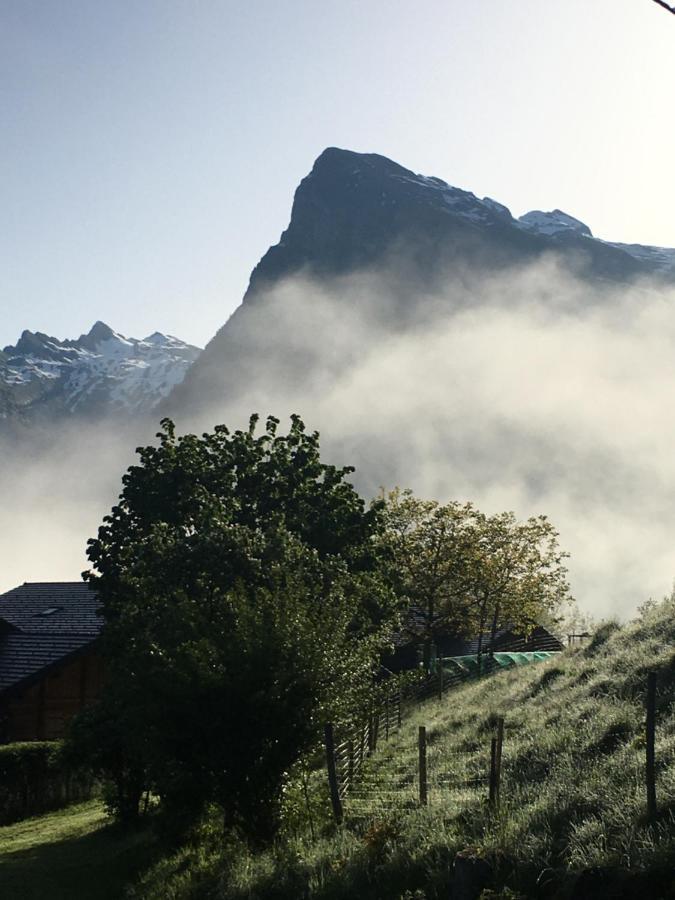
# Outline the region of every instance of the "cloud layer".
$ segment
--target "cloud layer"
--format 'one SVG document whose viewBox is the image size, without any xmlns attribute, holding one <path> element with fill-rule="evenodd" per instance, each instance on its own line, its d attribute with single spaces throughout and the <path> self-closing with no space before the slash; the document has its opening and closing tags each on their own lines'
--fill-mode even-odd
<svg viewBox="0 0 675 900">
<path fill-rule="evenodd" d="M 179 430 L 211 428 L 217 421 L 242 427 L 252 411 L 284 417 L 295 411 L 321 432 L 323 453 L 331 461 L 356 465 L 355 483 L 367 496 L 397 484 L 438 500 L 472 500 L 487 513 L 511 508 L 521 517 L 545 512 L 561 532 L 561 544 L 573 554 L 570 563 L 573 590 L 583 606 L 597 615 L 628 615 L 645 599 L 668 592 L 675 572 L 675 297 L 645 285 L 628 290 L 604 283 L 592 287 L 551 261 L 497 278 L 454 277 L 444 288 L 424 297 L 399 295 L 395 327 L 391 323 L 390 281 L 374 272 L 329 284 L 298 278 L 282 284 L 237 327 L 242 376 L 207 399 L 198 417 L 179 417 Z M 103 425 L 67 428 L 33 456 L 5 451 L 0 468 L 1 589 L 22 581 L 75 578 L 85 565 L 84 546 L 118 493 L 122 471 L 131 461 L 135 444 L 152 436 L 155 426 L 142 432 Z"/>
<path fill-rule="evenodd" d="M 335 461 L 356 464 L 356 483 L 365 494 L 373 495 L 380 486 L 406 485 L 421 495 L 441 499 L 471 499 L 488 512 L 511 508 L 521 517 L 545 512 L 561 531 L 562 544 L 573 554 L 570 566 L 574 591 L 584 607 L 599 615 L 629 615 L 644 599 L 668 593 L 675 570 L 675 419 L 672 412 L 675 389 L 675 296 L 645 285 L 629 289 L 602 282 L 592 287 L 550 259 L 541 265 L 495 278 L 456 278 L 443 289 L 424 298 L 408 298 L 415 315 L 404 314 L 397 328 L 389 328 L 387 281 L 372 273 L 327 285 L 297 278 L 280 286 L 248 324 L 252 335 L 241 334 L 242 346 L 249 344 L 254 368 L 247 371 L 248 386 L 237 385 L 233 400 L 214 401 L 198 425 L 224 421 L 242 426 L 251 410 L 283 416 L 295 411 L 321 432 L 324 451 Z M 259 333 L 267 334 L 265 352 L 255 353 Z"/>
</svg>

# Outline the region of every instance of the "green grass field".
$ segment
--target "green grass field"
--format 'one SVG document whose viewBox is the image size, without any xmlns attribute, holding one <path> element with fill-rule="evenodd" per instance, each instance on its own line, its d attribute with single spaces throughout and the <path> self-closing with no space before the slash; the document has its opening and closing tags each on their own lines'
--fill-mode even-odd
<svg viewBox="0 0 675 900">
<path fill-rule="evenodd" d="M 124 888 L 152 858 L 153 844 L 147 832 L 123 833 L 109 822 L 99 801 L 89 802 L 0 828 L 0 897 L 9 900 L 116 900 L 124 896 Z"/>
</svg>

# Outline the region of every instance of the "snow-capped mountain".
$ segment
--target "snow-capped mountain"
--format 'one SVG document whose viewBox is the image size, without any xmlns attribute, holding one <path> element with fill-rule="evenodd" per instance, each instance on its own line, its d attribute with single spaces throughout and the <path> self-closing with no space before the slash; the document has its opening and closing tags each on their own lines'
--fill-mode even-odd
<svg viewBox="0 0 675 900">
<path fill-rule="evenodd" d="M 155 333 L 142 340 L 124 337 L 102 322 L 97 322 L 88 333 L 75 340 L 60 340 L 39 332 L 24 331 L 16 345 L 5 347 L 0 353 L 0 424 L 16 419 L 27 421 L 72 415 L 95 417 L 113 413 L 137 415 L 152 411 L 184 377 L 188 369 L 201 353 L 200 349 L 171 336 Z"/>
</svg>

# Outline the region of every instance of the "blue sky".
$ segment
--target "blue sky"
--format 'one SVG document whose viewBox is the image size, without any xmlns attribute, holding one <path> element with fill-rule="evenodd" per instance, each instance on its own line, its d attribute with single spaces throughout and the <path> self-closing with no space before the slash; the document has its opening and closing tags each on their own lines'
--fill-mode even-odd
<svg viewBox="0 0 675 900">
<path fill-rule="evenodd" d="M 0 7 L 0 272 L 0 346 L 15 341 L 24 327 L 72 338 L 101 318 L 124 333 L 141 336 L 158 329 L 204 345 L 240 301 L 252 267 L 287 224 L 294 189 L 323 148 L 330 145 L 383 153 L 412 168 L 507 203 L 517 215 L 531 208 L 562 208 L 587 222 L 599 237 L 675 246 L 672 103 L 675 90 L 675 19 L 649 0 L 513 0 L 509 3 L 492 0 L 346 0 L 318 3 L 305 0 L 231 2 L 159 0 L 2 0 Z"/>
</svg>

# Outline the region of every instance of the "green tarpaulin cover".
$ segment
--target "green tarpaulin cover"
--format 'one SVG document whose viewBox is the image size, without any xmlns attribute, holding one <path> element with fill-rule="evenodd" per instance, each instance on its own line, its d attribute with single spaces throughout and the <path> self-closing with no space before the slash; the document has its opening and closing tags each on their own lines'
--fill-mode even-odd
<svg viewBox="0 0 675 900">
<path fill-rule="evenodd" d="M 502 668 L 509 668 L 546 660 L 558 655 L 558 651 L 547 651 L 513 652 L 496 652 L 492 657 L 484 655 L 482 660 L 484 669 L 488 667 L 493 670 L 497 667 Z M 447 657 L 442 660 L 444 669 L 450 673 L 478 674 L 478 663 L 476 655 L 469 656 Z"/>
</svg>

